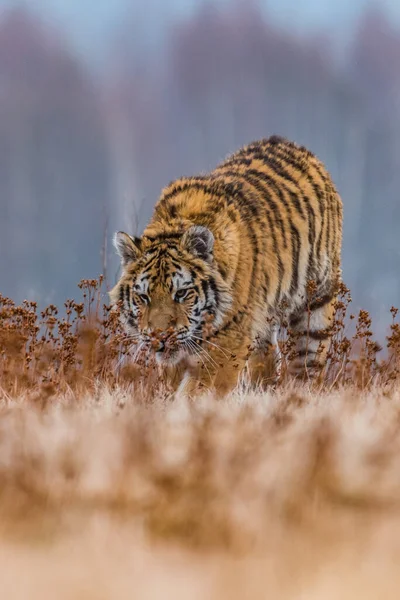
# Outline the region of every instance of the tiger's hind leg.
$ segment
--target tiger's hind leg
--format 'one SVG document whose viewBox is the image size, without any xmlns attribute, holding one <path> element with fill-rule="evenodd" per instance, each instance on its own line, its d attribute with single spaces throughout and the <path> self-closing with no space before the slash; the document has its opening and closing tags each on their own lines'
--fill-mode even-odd
<svg viewBox="0 0 400 600">
<path fill-rule="evenodd" d="M 274 325 L 268 332 L 266 336 L 259 340 L 249 358 L 247 365 L 247 370 L 251 385 L 258 388 L 265 389 L 275 386 L 280 376 L 281 364 L 281 356 L 278 344 L 278 325 Z"/>
<path fill-rule="evenodd" d="M 317 299 L 308 306 L 304 308 L 303 312 L 298 312 L 290 317 L 289 322 L 289 328 L 293 332 L 295 341 L 295 355 L 289 364 L 289 374 L 306 379 L 312 378 L 326 363 L 327 353 L 329 348 L 334 311 L 336 296 L 329 294 Z"/>
</svg>

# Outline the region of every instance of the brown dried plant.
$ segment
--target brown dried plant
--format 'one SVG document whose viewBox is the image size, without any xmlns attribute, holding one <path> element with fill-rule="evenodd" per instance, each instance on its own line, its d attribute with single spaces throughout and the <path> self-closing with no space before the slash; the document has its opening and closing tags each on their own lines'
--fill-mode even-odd
<svg viewBox="0 0 400 600">
<path fill-rule="evenodd" d="M 103 302 L 102 286 L 104 278 L 81 280 L 79 287 L 82 293 L 82 301 L 66 300 L 62 313 L 52 304 L 39 312 L 36 302 L 26 300 L 19 307 L 10 299 L 0 295 L 0 373 L 2 395 L 10 397 L 26 392 L 44 404 L 53 396 L 71 389 L 78 395 L 86 390 L 93 390 L 100 383 L 110 386 L 123 385 L 140 387 L 142 396 L 151 402 L 160 394 L 166 396 L 170 392 L 168 380 L 149 358 L 140 354 L 133 359 L 135 348 L 121 327 L 118 309 L 113 310 Z M 330 346 L 327 359 L 311 384 L 324 391 L 348 384 L 365 390 L 378 381 L 383 386 L 393 383 L 399 376 L 400 352 L 400 324 L 396 321 L 398 310 L 392 307 L 391 312 L 392 320 L 384 354 L 381 346 L 373 338 L 371 317 L 366 310 L 360 310 L 357 318 L 351 314 L 347 317 L 351 301 L 350 290 L 342 284 L 339 290 L 331 332 Z M 295 336 L 283 322 L 280 345 L 283 360 L 280 385 L 286 385 L 289 379 L 287 365 L 295 353 Z M 309 306 L 315 299 L 316 285 L 310 281 L 307 290 Z M 350 337 L 347 333 L 349 326 L 354 321 L 356 329 Z"/>
</svg>

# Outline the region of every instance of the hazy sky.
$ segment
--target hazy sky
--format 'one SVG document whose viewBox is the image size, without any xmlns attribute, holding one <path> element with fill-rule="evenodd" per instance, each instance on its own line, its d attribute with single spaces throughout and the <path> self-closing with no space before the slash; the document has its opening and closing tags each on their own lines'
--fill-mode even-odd
<svg viewBox="0 0 400 600">
<path fill-rule="evenodd" d="M 128 10 L 136 17 L 142 31 L 151 36 L 158 36 L 168 21 L 178 16 L 184 17 L 201 4 L 203 0 L 0 0 L 0 8 L 16 6 L 23 4 L 43 15 L 59 29 L 64 30 L 73 41 L 76 48 L 93 59 L 101 55 L 106 48 L 109 36 L 119 22 L 123 22 L 124 16 Z M 279 25 L 303 32 L 310 30 L 322 29 L 327 32 L 347 35 L 361 11 L 374 1 L 368 0 L 259 0 L 265 10 Z M 379 5 L 385 7 L 392 20 L 400 26 L 400 0 L 379 0 Z M 216 4 L 228 3 L 236 0 L 207 0 Z"/>
</svg>

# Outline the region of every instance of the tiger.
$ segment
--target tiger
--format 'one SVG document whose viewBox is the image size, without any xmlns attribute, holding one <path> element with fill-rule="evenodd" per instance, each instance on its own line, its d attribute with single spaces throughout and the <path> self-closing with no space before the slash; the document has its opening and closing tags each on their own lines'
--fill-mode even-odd
<svg viewBox="0 0 400 600">
<path fill-rule="evenodd" d="M 143 351 L 154 357 L 160 366 L 178 365 L 182 374 L 178 390 L 192 397 L 205 390 L 213 391 L 217 397 L 224 397 L 236 387 L 243 373 L 256 373 L 256 383 L 264 379 L 261 366 L 270 349 L 279 357 L 278 331 L 284 321 L 294 333 L 295 351 L 289 367 L 294 377 L 308 377 L 326 361 L 335 303 L 341 278 L 342 201 L 324 164 L 308 149 L 282 137 L 274 135 L 241 148 L 207 174 L 179 178 L 163 189 L 150 221 L 140 238 L 120 231 L 115 234 L 114 243 L 122 264 L 122 275 L 110 294 L 111 304 L 119 304 L 126 331 Z M 314 292 L 311 301 L 308 291 L 309 282 L 313 282 Z M 279 370 L 278 357 L 274 363 Z"/>
</svg>

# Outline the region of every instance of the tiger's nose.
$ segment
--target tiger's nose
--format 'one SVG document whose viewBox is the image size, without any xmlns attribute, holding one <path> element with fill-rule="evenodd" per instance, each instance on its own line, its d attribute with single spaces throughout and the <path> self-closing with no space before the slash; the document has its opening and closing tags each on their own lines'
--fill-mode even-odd
<svg viewBox="0 0 400 600">
<path fill-rule="evenodd" d="M 148 327 L 144 331 L 145 334 L 153 339 L 164 340 L 168 338 L 174 330 L 171 328 L 165 329 Z"/>
<path fill-rule="evenodd" d="M 149 339 L 152 347 L 154 351 L 158 352 L 162 352 L 166 349 L 166 345 L 168 341 L 171 337 L 174 332 L 172 328 L 166 330 L 156 329 L 147 328 L 145 332 Z"/>
<path fill-rule="evenodd" d="M 175 326 L 177 320 L 175 315 L 171 314 L 164 310 L 153 309 L 148 316 L 148 320 L 147 325 L 149 330 L 154 331 L 160 331 L 164 332 L 170 328 Z"/>
</svg>

